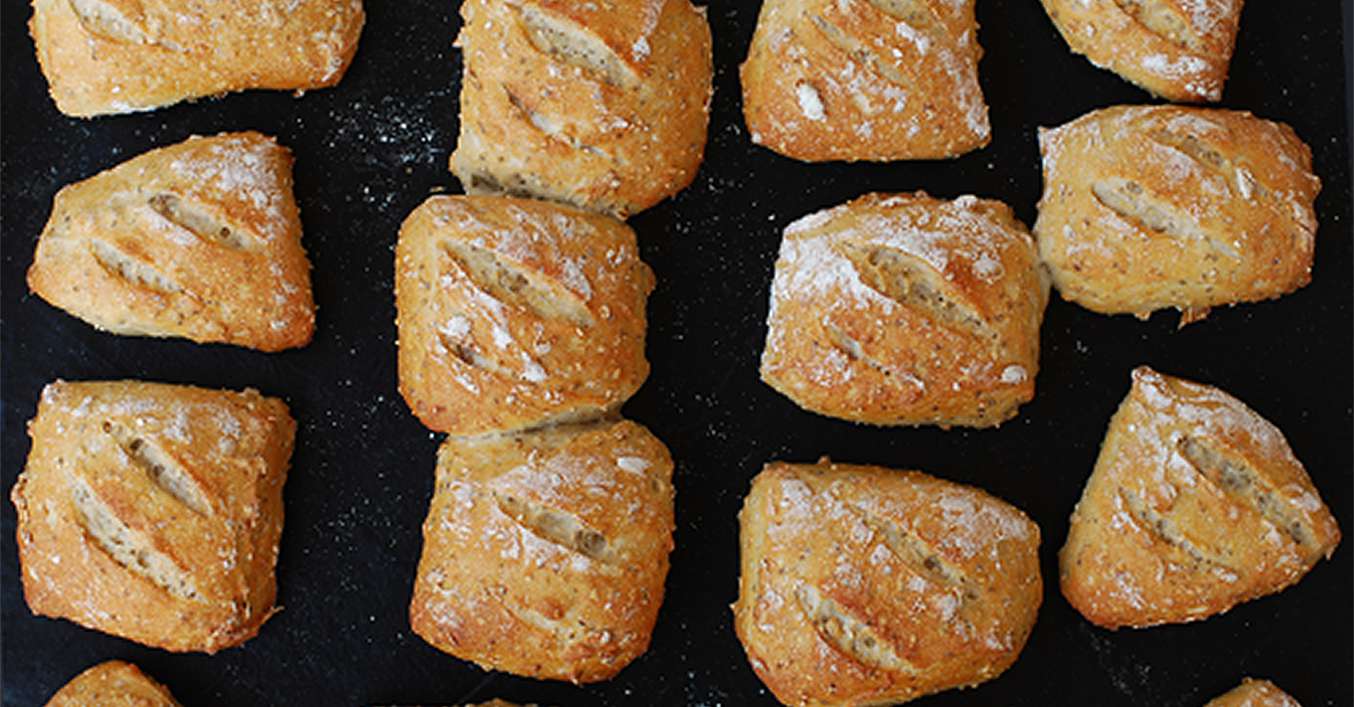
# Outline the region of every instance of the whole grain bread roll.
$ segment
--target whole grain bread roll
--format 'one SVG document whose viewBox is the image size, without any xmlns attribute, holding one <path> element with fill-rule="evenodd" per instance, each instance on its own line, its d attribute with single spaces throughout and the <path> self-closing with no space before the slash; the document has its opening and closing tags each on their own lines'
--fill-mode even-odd
<svg viewBox="0 0 1354 707">
<path fill-rule="evenodd" d="M 1242 11 L 1243 0 L 1042 0 L 1045 10 L 1073 52 L 1086 56 L 1094 65 L 1114 72 L 1123 78 L 1158 96 L 1181 102 L 1218 101 L 1222 95 Z"/>
<path fill-rule="evenodd" d="M 1119 106 L 1094 111 L 1058 128 L 1039 130 L 1045 186 L 1034 228 L 1041 255 L 1063 297 L 1102 314 L 1130 313 L 1145 319 L 1156 309 L 1179 308 L 1183 325 L 1205 317 L 1212 306 L 1277 298 L 1309 283 L 1317 225 L 1314 204 L 1321 182 L 1312 172 L 1311 151 L 1287 125 L 1264 120 L 1244 112 L 1171 106 Z"/>
<path fill-rule="evenodd" d="M 180 707 L 167 688 L 146 675 L 135 665 L 124 661 L 110 660 L 89 668 L 75 677 L 50 698 L 45 707 Z"/>
<path fill-rule="evenodd" d="M 783 155 L 805 161 L 911 160 L 955 157 L 986 145 L 991 137 L 987 111 L 978 77 L 979 47 L 973 0 L 765 0 L 741 75 L 744 117 L 753 142 Z"/>
<path fill-rule="evenodd" d="M 1301 707 L 1297 700 L 1287 694 L 1270 681 L 1261 679 L 1245 678 L 1239 686 L 1209 701 L 1204 707 Z"/>
<path fill-rule="evenodd" d="M 761 379 L 808 411 L 854 421 L 882 425 L 993 426 L 1014 416 L 1019 405 L 1033 398 L 1038 364 L 1040 326 L 1048 295 L 1047 277 L 1038 264 L 1033 239 L 1004 203 L 967 196 L 947 201 L 920 193 L 892 195 L 869 194 L 842 205 L 806 216 L 787 226 L 774 272 Z"/>
<path fill-rule="evenodd" d="M 415 415 L 431 429 L 462 436 L 595 418 L 615 410 L 639 388 L 650 371 L 644 353 L 646 300 L 654 285 L 653 273 L 639 258 L 634 232 L 620 221 L 566 206 L 509 197 L 479 196 L 431 196 L 403 224 L 396 249 L 396 283 L 400 390 Z"/>
<path fill-rule="evenodd" d="M 81 117 L 149 110 L 190 99 L 255 88 L 303 91 L 337 84 L 352 59 L 364 20 L 361 0 L 167 0 L 32 0 L 33 15 L 29 25 L 41 67 L 59 111 Z"/>
<path fill-rule="evenodd" d="M 52 213 L 40 237 L 28 275 L 28 285 L 39 297 L 100 329 L 118 334 L 186 338 L 200 343 L 217 342 L 270 351 L 302 346 L 312 339 L 316 319 L 307 258 L 301 244 L 301 223 L 292 191 L 292 155 L 272 138 L 251 131 L 200 137 L 150 151 L 95 176 L 63 188 L 54 199 Z"/>
<path fill-rule="evenodd" d="M 1235 398 L 1215 388 L 1167 376 L 1143 366 L 1133 370 L 1131 390 L 1111 420 L 1093 472 L 1072 515 L 1068 538 L 1060 553 L 1061 588 L 1068 601 L 1092 623 L 1109 629 L 1195 621 L 1226 611 L 1240 603 L 1280 591 L 1297 582 L 1323 557 L 1329 558 L 1340 541 L 1339 528 L 1280 431 Z"/>
<path fill-rule="evenodd" d="M 741 568 L 739 597 L 733 608 L 736 630 L 756 674 L 782 703 L 790 705 L 867 705 L 899 703 L 951 688 L 970 686 L 996 678 L 1016 660 L 1032 629 L 1043 594 L 1038 559 L 1039 528 L 1019 510 L 981 491 L 915 472 L 821 461 L 817 464 L 771 463 L 755 478 L 741 513 Z"/>
<path fill-rule="evenodd" d="M 665 446 L 642 426 L 628 421 L 601 421 L 581 425 L 557 426 L 529 433 L 448 439 L 438 452 L 435 494 L 423 529 L 424 543 L 410 609 L 412 630 L 438 649 L 483 667 L 529 677 L 587 683 L 610 678 L 646 650 L 663 596 L 673 529 L 672 461 Z"/>
<path fill-rule="evenodd" d="M 251 390 L 236 392 L 136 381 L 56 382 L 44 388 L 36 417 L 28 426 L 33 445 L 25 468 L 10 494 L 18 514 L 17 536 L 25 598 L 33 614 L 66 619 L 92 629 L 170 651 L 214 652 L 249 640 L 275 611 L 275 567 L 283 521 L 282 494 L 296 426 L 283 402 Z"/>
<path fill-rule="evenodd" d="M 508 193 L 558 201 L 624 218 L 675 194 L 692 182 L 704 151 L 712 86 L 711 35 L 704 13 L 686 0 L 612 0 L 602 3 L 582 3 L 569 0 L 467 0 L 460 5 L 464 24 L 456 43 L 462 50 L 464 68 L 460 98 L 460 135 L 450 166 L 467 193 Z"/>
</svg>

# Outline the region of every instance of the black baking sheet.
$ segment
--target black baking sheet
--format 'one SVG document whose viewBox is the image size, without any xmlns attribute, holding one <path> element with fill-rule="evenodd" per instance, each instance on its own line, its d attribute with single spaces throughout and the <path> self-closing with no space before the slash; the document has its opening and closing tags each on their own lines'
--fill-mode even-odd
<svg viewBox="0 0 1354 707">
<path fill-rule="evenodd" d="M 1313 148 L 1322 186 L 1315 280 L 1300 292 L 1273 302 L 1217 310 L 1207 320 L 1177 332 L 1175 316 L 1105 318 L 1055 300 L 1046 311 L 1037 398 L 1014 420 L 993 431 L 863 428 L 805 413 L 757 381 L 771 266 L 786 222 L 870 190 L 925 190 L 948 197 L 969 193 L 1005 200 L 1030 224 L 1041 188 L 1035 126 L 1060 124 L 1096 107 L 1150 100 L 1144 93 L 1071 54 L 1034 0 L 979 0 L 982 81 L 994 124 L 992 145 L 955 161 L 874 165 L 807 165 L 752 147 L 741 120 L 737 72 L 756 20 L 756 2 L 717 2 L 708 9 L 715 38 L 716 91 L 706 162 L 690 189 L 631 220 L 659 283 L 649 305 L 651 378 L 623 410 L 665 440 L 677 462 L 677 533 L 667 594 L 650 651 L 610 682 L 582 687 L 489 674 L 434 650 L 410 633 L 406 616 L 438 439 L 415 422 L 396 392 L 392 249 L 401 219 L 432 191 L 458 190 L 445 165 L 455 139 L 459 56 L 450 45 L 460 25 L 453 0 L 367 0 L 368 20 L 354 64 L 339 87 L 303 96 L 255 91 L 144 114 L 83 121 L 61 117 L 47 97 L 26 32 L 27 2 L 3 0 L 2 286 L 3 490 L 7 495 L 29 451 L 25 428 L 42 385 L 53 379 L 137 378 L 235 388 L 251 386 L 286 399 L 301 424 L 286 493 L 286 523 L 279 566 L 281 611 L 245 646 L 210 656 L 169 654 L 28 613 L 20 592 L 12 504 L 0 511 L 4 705 L 37 705 L 84 667 L 111 658 L 131 659 L 168 684 L 185 705 L 447 703 L 495 697 L 562 705 L 736 705 L 770 703 L 730 628 L 737 573 L 737 512 L 751 476 L 768 460 L 833 459 L 914 468 L 983 487 L 1025 509 L 1043 529 L 1044 606 L 1025 652 L 1006 675 L 978 688 L 925 698 L 924 705 L 1198 705 L 1249 675 L 1271 677 L 1306 705 L 1351 704 L 1352 537 L 1293 588 L 1198 624 L 1109 633 L 1085 623 L 1057 592 L 1055 556 L 1112 411 L 1127 389 L 1129 369 L 1140 364 L 1223 387 L 1283 429 L 1348 536 L 1354 535 L 1351 507 L 1351 210 L 1347 100 L 1340 5 L 1324 0 L 1249 0 L 1223 104 L 1290 123 Z M 270 355 L 235 348 L 104 335 L 27 294 L 23 277 L 55 190 L 146 150 L 198 134 L 251 128 L 275 135 L 296 152 L 296 186 L 320 309 L 316 341 L 302 350 Z"/>
</svg>

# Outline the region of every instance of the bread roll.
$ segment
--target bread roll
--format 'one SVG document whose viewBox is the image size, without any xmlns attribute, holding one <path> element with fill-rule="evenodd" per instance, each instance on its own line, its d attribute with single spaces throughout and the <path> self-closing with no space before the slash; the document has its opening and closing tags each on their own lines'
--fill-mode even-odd
<svg viewBox="0 0 1354 707">
<path fill-rule="evenodd" d="M 1313 206 L 1321 184 L 1311 170 L 1311 153 L 1288 126 L 1260 119 L 1243 112 L 1170 106 L 1121 106 L 1094 111 L 1058 128 L 1039 130 L 1044 174 L 1044 191 L 1035 228 L 1041 255 L 1063 297 L 1102 314 L 1131 313 L 1145 320 L 1153 311 L 1173 306 L 1182 311 L 1181 326 L 1204 317 L 1212 306 L 1276 298 L 1309 283 L 1317 222 Z"/>
<path fill-rule="evenodd" d="M 413 631 L 440 650 L 483 667 L 529 677 L 586 683 L 609 679 L 646 650 L 663 596 L 674 527 L 671 459 L 663 444 L 635 422 L 603 422 L 557 427 L 528 433 L 447 440 L 438 452 L 436 491 L 423 529 L 424 543 L 409 614 Z"/>
<path fill-rule="evenodd" d="M 1084 55 L 1096 66 L 1110 70 L 1155 95 L 1181 102 L 1217 101 L 1221 98 L 1242 10 L 1243 0 L 1043 0 L 1044 8 L 1073 52 Z"/>
<path fill-rule="evenodd" d="M 515 198 L 431 196 L 402 225 L 396 252 L 396 283 L 400 391 L 417 417 L 431 429 L 462 436 L 599 417 L 616 409 L 640 387 L 650 371 L 644 355 L 646 298 L 655 284 L 651 270 L 639 259 L 634 231 L 617 220 L 568 207 Z"/>
<path fill-rule="evenodd" d="M 954 157 L 986 145 L 991 137 L 987 109 L 978 79 L 979 46 L 973 0 L 938 2 L 927 0 L 765 0 L 745 63 L 741 67 L 744 117 L 753 141 L 785 156 L 806 161 L 910 160 Z"/>
<path fill-rule="evenodd" d="M 1142 366 L 1133 371 L 1131 390 L 1111 420 L 1093 472 L 1071 518 L 1070 534 L 1060 553 L 1061 587 L 1069 602 L 1091 622 L 1105 628 L 1136 627 L 1201 620 L 1249 600 L 1283 590 L 1298 581 L 1322 557 L 1330 558 L 1341 537 L 1338 527 L 1279 430 L 1236 399 L 1215 388 L 1167 376 Z"/>
<path fill-rule="evenodd" d="M 71 620 L 83 626 L 151 646 L 173 651 L 213 652 L 245 642 L 274 612 L 275 566 L 283 520 L 282 494 L 296 426 L 283 402 L 252 391 L 236 392 L 132 381 L 56 383 L 46 387 L 29 430 L 33 448 L 11 495 L 18 514 L 17 535 L 25 598 L 33 614 Z"/>
<path fill-rule="evenodd" d="M 191 0 L 34 0 L 30 26 L 40 64 L 58 109 L 67 115 L 85 117 L 156 109 L 189 99 L 255 88 L 303 91 L 337 84 L 353 56 L 364 19 L 361 0 L 212 0 L 209 4 Z"/>
<path fill-rule="evenodd" d="M 143 673 L 136 665 L 122 661 L 110 660 L 87 669 L 74 678 L 64 686 L 46 703 L 46 707 L 180 707 L 168 689 Z"/>
<path fill-rule="evenodd" d="M 1209 701 L 1204 707 L 1302 707 L 1297 701 L 1269 681 L 1246 678 L 1239 686 Z"/>
<path fill-rule="evenodd" d="M 766 343 L 761 362 L 761 379 L 805 409 L 838 418 L 881 425 L 993 426 L 1015 415 L 1017 407 L 1032 398 L 1038 366 L 1039 330 L 1048 294 L 1047 278 L 1037 263 L 1033 240 L 1004 203 L 967 196 L 947 202 L 919 193 L 893 195 L 870 194 L 843 205 L 806 216 L 786 227 L 773 281 Z"/>
<path fill-rule="evenodd" d="M 315 312 L 298 211 L 292 192 L 292 153 L 272 139 L 253 131 L 191 138 L 179 144 L 152 150 L 105 172 L 62 189 L 55 197 L 51 216 L 39 240 L 27 284 L 39 297 L 100 329 L 118 334 L 187 338 L 199 343 L 220 342 L 269 351 L 306 345 L 313 337 Z"/>
<path fill-rule="evenodd" d="M 467 0 L 460 5 L 464 24 L 456 43 L 462 50 L 464 68 L 460 99 L 460 134 L 450 167 L 468 193 L 508 193 L 565 202 L 621 218 L 643 210 L 685 188 L 693 179 L 704 152 L 712 86 L 711 34 L 705 15 L 686 0 L 611 0 L 605 3 L 582 3 L 569 0 Z"/>
<path fill-rule="evenodd" d="M 822 461 L 815 465 L 771 463 L 755 478 L 741 513 L 741 568 L 739 597 L 734 607 L 735 628 L 755 672 L 780 701 L 789 705 L 856 705 L 897 703 L 956 687 L 972 686 L 997 677 L 1015 661 L 1031 631 L 1043 595 L 1038 561 L 1039 528 L 1017 509 L 977 489 L 916 473 Z"/>
</svg>

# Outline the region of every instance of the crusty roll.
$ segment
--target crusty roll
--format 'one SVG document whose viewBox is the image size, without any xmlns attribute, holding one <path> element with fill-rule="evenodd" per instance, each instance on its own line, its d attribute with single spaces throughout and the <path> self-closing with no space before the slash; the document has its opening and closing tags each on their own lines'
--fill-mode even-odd
<svg viewBox="0 0 1354 707">
<path fill-rule="evenodd" d="M 306 345 L 313 337 L 315 314 L 307 257 L 302 247 L 299 214 L 292 192 L 292 155 L 272 138 L 253 132 L 191 138 L 179 144 L 152 150 L 105 172 L 62 189 L 55 197 L 51 216 L 39 240 L 27 284 L 39 297 L 100 329 L 118 334 L 187 338 L 200 343 L 217 341 L 271 352 Z"/>
<path fill-rule="evenodd" d="M 1226 80 L 1244 0 L 1042 0 L 1045 10 L 1073 52 L 1084 55 L 1096 66 L 1110 70 L 1153 94 L 1177 102 L 1219 101 Z"/>
<path fill-rule="evenodd" d="M 634 232 L 618 220 L 569 207 L 523 199 L 487 196 L 433 196 L 416 209 L 402 225 L 396 251 L 396 283 L 400 391 L 417 417 L 431 429 L 462 435 L 511 430 L 596 417 L 617 409 L 646 379 L 649 369 L 644 353 L 646 300 L 654 285 L 653 273 L 639 258 Z"/>
<path fill-rule="evenodd" d="M 1212 306 L 1275 298 L 1309 283 L 1317 222 L 1313 207 L 1321 182 L 1312 172 L 1311 151 L 1287 125 L 1263 120 L 1244 112 L 1169 106 L 1121 106 L 1094 111 L 1058 128 L 1039 130 L 1045 184 L 1034 229 L 1042 257 L 1063 297 L 1099 313 L 1131 313 L 1144 319 L 1157 309 L 1172 307 L 1182 310 L 1181 325 L 1203 318 Z"/>
<path fill-rule="evenodd" d="M 336 85 L 352 59 L 364 20 L 361 0 L 214 0 L 205 4 L 196 0 L 32 0 L 34 12 L 30 24 L 39 62 L 59 110 L 67 115 L 83 117 L 148 110 L 195 98 L 248 89 L 306 90 Z"/>
<path fill-rule="evenodd" d="M 75 677 L 50 698 L 45 707 L 180 707 L 167 688 L 146 675 L 134 664 L 116 660 L 110 660 L 87 669 Z"/>
<path fill-rule="evenodd" d="M 686 0 L 611 0 L 602 4 L 569 0 L 467 0 L 460 5 L 464 24 L 456 43 L 463 51 L 464 70 L 460 98 L 460 134 L 450 167 L 468 193 L 508 193 L 559 201 L 624 218 L 675 194 L 692 182 L 704 151 L 712 85 L 711 34 L 704 13 Z"/>
<path fill-rule="evenodd" d="M 646 650 L 663 596 L 674 527 L 672 461 L 664 445 L 640 425 L 627 421 L 600 421 L 577 426 L 558 426 L 528 433 L 447 439 L 438 452 L 435 494 L 423 529 L 424 543 L 410 609 L 412 630 L 438 649 L 486 668 L 530 677 L 586 683 L 609 679 Z"/>
<path fill-rule="evenodd" d="M 755 478 L 741 513 L 741 568 L 739 596 L 734 608 L 736 630 L 755 672 L 780 701 L 789 705 L 865 705 L 897 703 L 955 687 L 971 686 L 997 677 L 1016 660 L 1033 626 L 1043 596 L 1038 557 L 1039 528 L 1020 511 L 980 490 L 916 473 L 819 461 L 817 465 L 771 463 Z"/>
<path fill-rule="evenodd" d="M 979 46 L 973 0 L 765 0 L 745 63 L 741 67 L 744 117 L 753 141 L 785 156 L 805 161 L 910 160 L 954 157 L 986 145 L 991 137 L 987 111 L 978 79 Z"/>
<path fill-rule="evenodd" d="M 919 193 L 893 195 L 872 194 L 802 218 L 786 227 L 772 286 L 767 337 L 761 363 L 761 379 L 805 409 L 838 418 L 881 425 L 993 426 L 1013 416 L 1019 405 L 1033 398 L 1038 362 L 1040 326 L 1048 295 L 1048 280 L 1038 264 L 1032 238 L 1004 203 L 967 196 L 947 202 Z"/>
<path fill-rule="evenodd" d="M 1270 681 L 1246 678 L 1239 686 L 1209 701 L 1204 707 L 1302 707 L 1297 701 Z"/>
<path fill-rule="evenodd" d="M 1298 581 L 1321 558 L 1331 556 L 1340 539 L 1339 528 L 1279 430 L 1239 401 L 1218 389 L 1167 376 L 1142 366 L 1133 371 L 1131 390 L 1110 422 L 1095 468 L 1073 513 L 1067 541 L 1060 553 L 1061 589 L 1071 604 L 1091 622 L 1106 628 L 1139 627 L 1199 620 L 1226 611 L 1239 603 L 1283 590 Z"/>
<path fill-rule="evenodd" d="M 34 614 L 71 620 L 86 627 L 166 650 L 213 652 L 245 642 L 272 614 L 276 588 L 274 572 L 283 520 L 282 494 L 296 426 L 283 402 L 251 390 L 236 392 L 132 381 L 56 383 L 46 386 L 29 432 L 33 444 L 26 467 L 11 493 L 18 515 L 17 535 L 25 598 Z"/>
</svg>

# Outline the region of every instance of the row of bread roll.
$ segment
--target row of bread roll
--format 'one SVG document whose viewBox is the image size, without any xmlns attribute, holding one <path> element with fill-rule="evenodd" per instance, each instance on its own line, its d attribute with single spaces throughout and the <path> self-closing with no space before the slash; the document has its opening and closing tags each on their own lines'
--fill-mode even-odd
<svg viewBox="0 0 1354 707">
<path fill-rule="evenodd" d="M 981 491 L 914 472 L 823 462 L 816 464 L 770 463 L 753 481 L 741 514 L 741 573 L 734 623 L 753 670 L 781 702 L 792 705 L 892 704 L 994 679 L 1014 663 L 1033 627 L 1042 597 L 1038 527 L 1017 509 Z M 1329 559 L 1340 539 L 1339 528 L 1280 432 L 1241 402 L 1215 388 L 1165 376 L 1145 367 L 1134 370 L 1131 390 L 1113 419 L 1059 556 L 1062 594 L 1091 622 L 1109 628 L 1191 622 L 1224 612 L 1237 604 L 1280 591 L 1301 579 L 1323 556 Z M 1212 704 L 1296 704 L 1268 681 L 1248 681 Z"/>
<path fill-rule="evenodd" d="M 869 195 L 801 218 L 786 227 L 772 280 L 761 378 L 805 409 L 833 417 L 879 425 L 993 426 L 1010 418 L 1033 397 L 1039 357 L 1039 331 L 1051 281 L 1066 299 L 1103 313 L 1132 313 L 1143 318 L 1164 307 L 1180 308 L 1182 324 L 1203 318 L 1212 306 L 1263 300 L 1292 292 L 1310 281 L 1316 230 L 1314 204 L 1321 182 L 1311 171 L 1311 152 L 1287 126 L 1233 111 L 1162 106 L 1112 108 L 1095 111 L 1059 128 L 1041 131 L 1045 184 L 1033 237 L 1003 203 L 966 196 L 946 202 L 923 194 Z"/>
<path fill-rule="evenodd" d="M 741 75 L 744 118 L 753 142 L 786 156 L 805 161 L 910 160 L 955 157 L 988 144 L 991 127 L 977 73 L 982 50 L 978 43 L 974 0 L 939 3 L 924 0 L 764 0 Z M 1221 96 L 1240 18 L 1242 0 L 1133 0 L 1043 0 L 1047 12 L 1072 49 L 1155 94 L 1177 101 L 1217 101 Z"/>
</svg>

